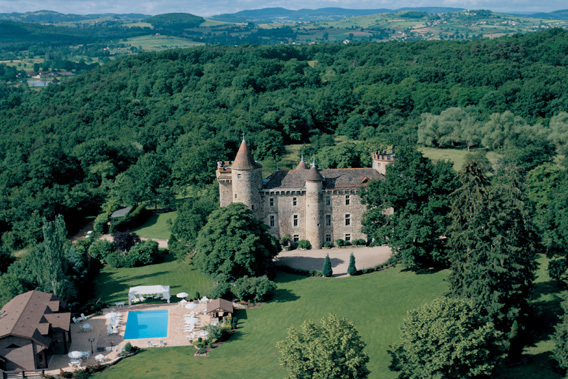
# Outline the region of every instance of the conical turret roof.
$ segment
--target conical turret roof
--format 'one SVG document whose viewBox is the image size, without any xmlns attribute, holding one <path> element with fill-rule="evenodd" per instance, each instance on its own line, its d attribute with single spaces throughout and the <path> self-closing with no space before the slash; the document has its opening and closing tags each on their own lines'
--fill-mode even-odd
<svg viewBox="0 0 568 379">
<path fill-rule="evenodd" d="M 305 162 L 302 154 L 301 159 L 301 160 L 295 169 L 298 170 L 303 169 L 307 169 L 309 168 Z"/>
<path fill-rule="evenodd" d="M 232 165 L 232 169 L 250 170 L 263 167 L 255 161 L 250 152 L 247 145 L 245 140 L 243 139 L 234 161 L 233 161 Z"/>
<path fill-rule="evenodd" d="M 315 164 L 312 164 L 309 172 L 305 180 L 308 181 L 323 181 L 324 179 L 317 168 L 316 168 Z"/>
</svg>

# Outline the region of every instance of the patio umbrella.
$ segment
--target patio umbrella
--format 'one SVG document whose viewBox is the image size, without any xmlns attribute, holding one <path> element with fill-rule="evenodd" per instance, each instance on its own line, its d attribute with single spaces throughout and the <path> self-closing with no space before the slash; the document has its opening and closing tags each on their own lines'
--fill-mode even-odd
<svg viewBox="0 0 568 379">
<path fill-rule="evenodd" d="M 68 353 L 68 357 L 72 359 L 78 359 L 82 357 L 82 352 L 78 351 L 73 351 Z"/>
<path fill-rule="evenodd" d="M 195 324 L 199 322 L 199 319 L 194 317 L 190 317 L 185 319 L 185 321 L 188 323 Z"/>
<path fill-rule="evenodd" d="M 182 293 L 178 293 L 176 296 L 176 297 L 181 299 L 184 298 L 188 297 L 189 295 L 189 294 L 185 292 L 180 292 Z"/>
</svg>

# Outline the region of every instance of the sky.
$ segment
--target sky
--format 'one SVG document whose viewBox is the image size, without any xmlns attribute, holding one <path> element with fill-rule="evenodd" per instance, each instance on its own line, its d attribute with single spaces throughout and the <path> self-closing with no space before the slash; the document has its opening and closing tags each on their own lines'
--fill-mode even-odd
<svg viewBox="0 0 568 379">
<path fill-rule="evenodd" d="M 151 15 L 174 12 L 184 12 L 206 17 L 223 13 L 233 13 L 241 10 L 274 7 L 281 7 L 289 9 L 314 9 L 326 7 L 337 7 L 355 9 L 375 9 L 382 8 L 395 9 L 403 7 L 437 6 L 473 9 L 488 9 L 498 12 L 546 12 L 568 8 L 567 0 L 545 0 L 539 1 L 529 0 L 382 0 L 248 0 L 114 0 L 0 0 L 0 13 L 37 11 L 38 10 L 50 10 L 68 14 L 121 13 L 139 13 Z"/>
</svg>

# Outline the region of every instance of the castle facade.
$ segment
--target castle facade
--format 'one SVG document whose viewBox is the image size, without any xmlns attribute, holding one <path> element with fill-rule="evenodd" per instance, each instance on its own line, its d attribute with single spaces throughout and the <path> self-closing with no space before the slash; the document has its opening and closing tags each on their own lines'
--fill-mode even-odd
<svg viewBox="0 0 568 379">
<path fill-rule="evenodd" d="M 262 166 L 254 160 L 244 139 L 233 162 L 218 162 L 216 174 L 219 185 L 221 206 L 226 206 L 234 202 L 245 203 L 252 211 L 254 216 L 263 221 L 268 226 L 271 233 L 278 238 L 289 235 L 293 241 L 309 240 L 313 248 L 320 248 L 324 243 L 342 239 L 348 241 L 359 239 L 366 239 L 361 222 L 365 207 L 361 202 L 359 191 L 371 180 L 383 180 L 387 165 L 394 160 L 392 153 L 373 153 L 373 168 L 319 169 L 313 163 L 310 167 L 302 160 L 294 170 L 278 170 L 265 179 L 262 178 Z"/>
</svg>

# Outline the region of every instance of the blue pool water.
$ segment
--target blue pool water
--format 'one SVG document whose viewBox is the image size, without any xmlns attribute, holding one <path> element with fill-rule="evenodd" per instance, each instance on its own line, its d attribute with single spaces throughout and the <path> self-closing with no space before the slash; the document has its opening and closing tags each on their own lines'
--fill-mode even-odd
<svg viewBox="0 0 568 379">
<path fill-rule="evenodd" d="M 125 332 L 124 339 L 158 338 L 163 337 L 167 337 L 168 321 L 168 310 L 157 310 L 153 311 L 139 311 L 129 312 Z"/>
</svg>

